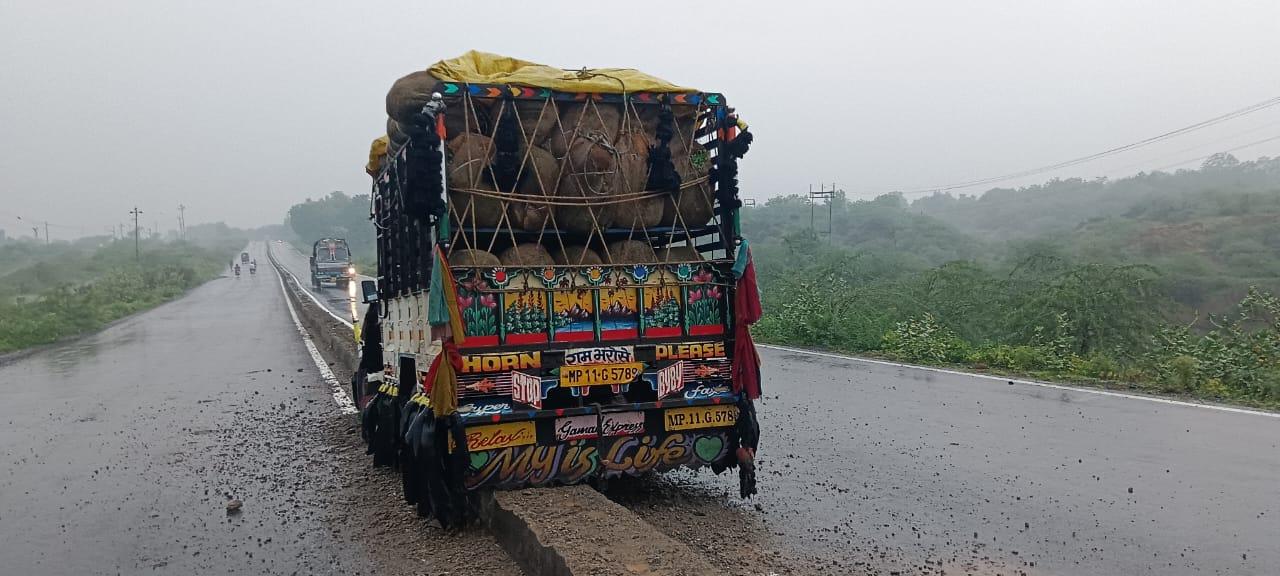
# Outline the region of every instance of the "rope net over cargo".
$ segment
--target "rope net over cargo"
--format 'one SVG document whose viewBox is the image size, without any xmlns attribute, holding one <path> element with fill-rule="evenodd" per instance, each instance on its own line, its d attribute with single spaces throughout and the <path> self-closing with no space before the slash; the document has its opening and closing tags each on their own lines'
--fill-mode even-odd
<svg viewBox="0 0 1280 576">
<path fill-rule="evenodd" d="M 398 254 L 420 253 L 440 243 L 451 266 L 559 266 L 651 264 L 731 259 L 738 234 L 736 162 L 752 139 L 719 94 L 696 92 L 629 69 L 567 71 L 481 53 L 471 53 L 399 79 L 387 95 L 387 154 L 376 165 L 373 216 L 382 240 L 399 246 Z M 403 262 L 379 273 L 401 287 L 420 286 L 430 262 Z M 472 83 L 458 80 L 518 80 L 526 85 Z M 648 91 L 629 91 L 636 85 Z"/>
</svg>

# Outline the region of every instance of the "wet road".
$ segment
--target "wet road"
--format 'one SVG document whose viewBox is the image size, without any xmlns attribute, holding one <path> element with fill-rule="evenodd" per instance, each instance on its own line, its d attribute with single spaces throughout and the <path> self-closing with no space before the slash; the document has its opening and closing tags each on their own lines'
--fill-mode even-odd
<svg viewBox="0 0 1280 576">
<path fill-rule="evenodd" d="M 763 348 L 767 394 L 760 407 L 762 432 L 759 509 L 736 502 L 736 476 L 716 477 L 707 473 L 672 475 L 674 507 L 687 509 L 682 520 L 655 511 L 651 503 L 634 506 L 656 523 L 681 532 L 689 523 L 688 508 L 721 522 L 753 526 L 767 537 L 754 542 L 809 561 L 794 573 L 967 574 L 1133 575 L 1280 574 L 1280 418 L 1095 394 Z M 766 564 L 772 569 L 797 564 L 785 560 Z"/>
<path fill-rule="evenodd" d="M 742 504 L 736 497 L 736 476 L 674 473 L 627 503 L 658 526 L 694 543 L 734 573 L 855 574 L 1277 574 L 1280 548 L 1280 418 L 1173 405 L 763 348 L 767 394 L 762 403 L 761 496 Z M 25 574 L 207 573 L 312 574 L 516 573 L 510 562 L 484 535 L 448 536 L 432 530 L 396 502 L 396 477 L 370 470 L 298 337 L 261 244 L 251 250 L 263 265 L 257 276 L 215 280 L 180 300 L 114 325 L 102 333 L 0 366 L 0 573 Z M 228 517 L 224 505 L 230 497 L 244 501 L 243 512 Z"/>
<path fill-rule="evenodd" d="M 418 519 L 398 499 L 398 479 L 384 469 L 370 470 L 349 417 L 340 415 L 296 329 L 262 244 L 249 248 L 262 265 L 257 275 L 216 279 L 179 300 L 121 322 L 96 335 L 0 364 L 0 573 L 28 575 L 95 574 L 321 574 L 518 573 L 485 534 L 445 535 Z M 234 498 L 244 502 L 240 513 L 228 515 L 225 503 Z"/>
<path fill-rule="evenodd" d="M 297 278 L 298 284 L 306 289 L 318 299 L 327 309 L 347 322 L 351 322 L 353 318 L 362 318 L 367 306 L 360 301 L 358 284 L 351 284 L 346 291 L 331 284 L 322 284 L 320 288 L 313 288 L 310 283 L 310 266 L 308 257 L 289 244 L 272 241 L 271 251 L 276 260 Z M 367 276 L 358 275 L 358 280 L 373 279 Z"/>
</svg>

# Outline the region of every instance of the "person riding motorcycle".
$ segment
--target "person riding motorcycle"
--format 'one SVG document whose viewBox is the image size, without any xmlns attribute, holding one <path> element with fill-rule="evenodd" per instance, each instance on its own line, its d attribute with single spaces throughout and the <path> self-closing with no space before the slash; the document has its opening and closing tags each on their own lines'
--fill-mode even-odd
<svg viewBox="0 0 1280 576">
<path fill-rule="evenodd" d="M 234 272 L 237 277 L 240 276 L 241 271 L 240 267 L 237 263 L 234 267 Z"/>
<path fill-rule="evenodd" d="M 249 269 L 251 275 L 256 274 L 256 259 L 255 259 L 250 262 Z"/>
</svg>

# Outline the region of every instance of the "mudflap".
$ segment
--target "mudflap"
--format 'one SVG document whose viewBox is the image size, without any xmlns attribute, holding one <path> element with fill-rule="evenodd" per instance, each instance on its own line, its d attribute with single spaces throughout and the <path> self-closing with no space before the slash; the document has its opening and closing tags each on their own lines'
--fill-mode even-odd
<svg viewBox="0 0 1280 576">
<path fill-rule="evenodd" d="M 435 519 L 446 529 L 460 528 L 478 517 L 479 497 L 466 489 L 462 480 L 469 458 L 466 447 L 465 432 L 457 415 L 437 419 L 434 411 L 420 403 L 409 400 L 404 407 L 400 424 L 402 442 L 399 453 L 400 468 L 403 492 L 407 503 L 415 505 L 420 516 Z"/>
<path fill-rule="evenodd" d="M 730 449 L 723 458 L 712 464 L 712 469 L 717 475 L 728 469 L 738 468 L 739 472 L 741 498 L 748 498 L 758 493 L 755 472 L 755 457 L 759 441 L 759 425 L 753 401 L 743 397 L 738 402 L 739 414 L 735 425 L 730 434 Z"/>
</svg>

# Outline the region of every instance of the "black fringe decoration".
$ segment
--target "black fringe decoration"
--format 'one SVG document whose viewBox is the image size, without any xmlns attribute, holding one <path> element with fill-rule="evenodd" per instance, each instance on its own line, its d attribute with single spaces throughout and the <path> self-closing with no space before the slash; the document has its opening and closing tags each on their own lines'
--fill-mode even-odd
<svg viewBox="0 0 1280 576">
<path fill-rule="evenodd" d="M 406 145 L 404 179 L 400 187 L 404 197 L 404 208 L 407 215 L 425 222 L 438 220 L 445 215 L 447 208 L 444 198 L 443 179 L 441 172 L 442 161 L 441 140 L 434 130 L 416 127 L 406 130 L 410 135 L 410 142 Z M 434 126 L 436 121 L 433 117 L 423 114 L 427 126 Z"/>
<path fill-rule="evenodd" d="M 681 178 L 672 161 L 669 143 L 674 134 L 673 126 L 674 118 L 670 106 L 663 104 L 660 110 L 659 120 L 656 127 L 657 144 L 649 147 L 649 176 L 645 190 L 677 192 L 681 184 Z"/>
<path fill-rule="evenodd" d="M 514 102 L 508 98 L 503 105 L 505 109 L 502 115 L 494 140 L 495 155 L 491 167 L 491 172 L 494 183 L 499 191 L 508 192 L 514 191 L 520 172 L 522 153 L 522 136 L 517 115 L 515 109 Z"/>
</svg>

